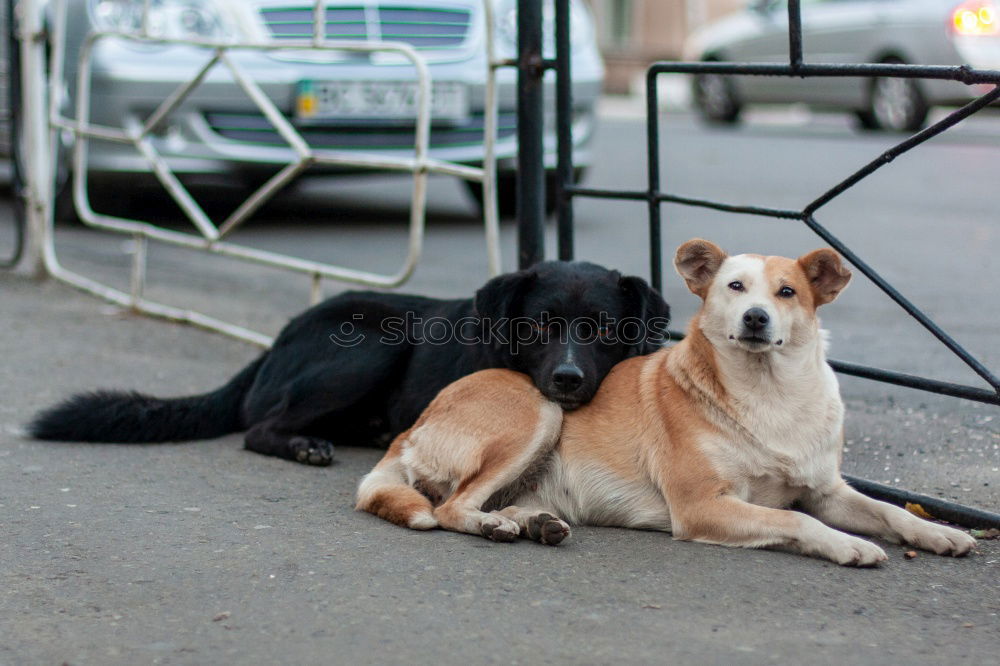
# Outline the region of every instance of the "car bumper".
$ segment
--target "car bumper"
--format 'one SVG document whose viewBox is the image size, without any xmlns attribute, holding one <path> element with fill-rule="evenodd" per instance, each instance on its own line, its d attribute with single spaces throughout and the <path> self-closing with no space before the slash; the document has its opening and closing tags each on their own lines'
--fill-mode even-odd
<svg viewBox="0 0 1000 666">
<path fill-rule="evenodd" d="M 176 172 L 218 174 L 258 169 L 265 170 L 295 160 L 295 154 L 255 104 L 234 81 L 224 65 L 217 65 L 176 111 L 151 135 L 152 144 Z M 413 80 L 416 74 L 410 65 L 373 65 L 369 63 L 288 62 L 260 52 L 235 52 L 233 58 L 251 76 L 313 149 L 352 151 L 402 158 L 413 157 L 414 124 L 372 121 L 296 123 L 293 113 L 300 81 L 366 80 Z M 91 122 L 112 127 L 138 126 L 161 102 L 193 76 L 209 56 L 189 48 L 174 48 L 153 53 L 139 52 L 129 46 L 107 43 L 95 50 L 92 80 Z M 461 121 L 442 122 L 432 119 L 430 157 L 465 164 L 480 164 L 483 159 L 483 133 L 486 60 L 479 58 L 429 65 L 432 80 L 462 82 L 468 89 L 469 114 Z M 599 60 L 574 62 L 574 105 L 573 130 L 576 163 L 585 167 L 589 162 L 588 146 L 593 132 L 596 102 L 600 91 L 603 71 Z M 496 153 L 501 169 L 515 169 L 516 148 L 516 72 L 511 69 L 498 70 L 497 93 L 499 110 Z M 132 146 L 92 140 L 88 150 L 88 167 L 91 172 L 149 172 L 147 163 Z M 554 166 L 556 146 L 552 113 L 546 114 L 545 153 L 547 166 Z M 546 84 L 547 108 L 554 108 L 554 80 L 550 75 Z"/>
</svg>

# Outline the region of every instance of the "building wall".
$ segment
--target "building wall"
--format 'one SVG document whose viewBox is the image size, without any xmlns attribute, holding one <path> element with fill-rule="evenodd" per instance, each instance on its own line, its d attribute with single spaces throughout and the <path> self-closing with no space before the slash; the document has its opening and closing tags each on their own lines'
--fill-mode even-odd
<svg viewBox="0 0 1000 666">
<path fill-rule="evenodd" d="M 606 90 L 612 93 L 628 93 L 634 81 L 641 78 L 647 66 L 654 61 L 680 59 L 684 40 L 689 33 L 701 25 L 740 8 L 746 4 L 747 0 L 588 0 L 595 17 L 601 49 L 607 65 Z"/>
</svg>

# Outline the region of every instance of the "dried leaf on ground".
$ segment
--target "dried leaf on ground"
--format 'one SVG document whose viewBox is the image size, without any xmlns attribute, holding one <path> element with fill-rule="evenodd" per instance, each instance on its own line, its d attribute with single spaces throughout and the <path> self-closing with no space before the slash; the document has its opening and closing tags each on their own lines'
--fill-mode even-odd
<svg viewBox="0 0 1000 666">
<path fill-rule="evenodd" d="M 929 520 L 933 520 L 934 516 L 927 512 L 923 507 L 923 506 L 917 503 L 908 503 L 905 504 L 905 509 L 911 513 L 921 518 Z"/>
</svg>

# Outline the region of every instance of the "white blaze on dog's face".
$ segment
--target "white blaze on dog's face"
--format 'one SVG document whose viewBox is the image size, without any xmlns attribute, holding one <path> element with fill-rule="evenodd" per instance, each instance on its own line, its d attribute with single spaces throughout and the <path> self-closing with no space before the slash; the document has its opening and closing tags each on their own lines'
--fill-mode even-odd
<svg viewBox="0 0 1000 666">
<path fill-rule="evenodd" d="M 715 244 L 695 238 L 680 246 L 674 264 L 691 291 L 705 300 L 701 315 L 701 330 L 716 346 L 732 345 L 749 352 L 761 352 L 799 347 L 815 338 L 818 330 L 816 308 L 833 300 L 850 280 L 851 274 L 842 264 L 840 256 L 831 249 L 819 249 L 797 259 L 747 254 L 730 257 Z"/>
</svg>

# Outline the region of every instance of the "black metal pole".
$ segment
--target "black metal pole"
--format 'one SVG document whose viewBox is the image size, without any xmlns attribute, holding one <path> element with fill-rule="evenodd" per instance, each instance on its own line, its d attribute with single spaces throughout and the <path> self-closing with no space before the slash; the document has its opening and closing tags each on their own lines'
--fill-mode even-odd
<svg viewBox="0 0 1000 666">
<path fill-rule="evenodd" d="M 789 0 L 788 5 L 788 13 L 789 55 L 790 65 L 794 70 L 803 64 L 802 35 L 800 4 L 800 0 Z"/>
<path fill-rule="evenodd" d="M 875 367 L 828 359 L 829 365 L 836 371 L 843 374 L 924 391 L 1000 406 L 1000 392 L 964 385 L 941 381 L 919 376 L 887 370 Z"/>
<path fill-rule="evenodd" d="M 651 67 L 647 73 L 647 111 L 647 154 L 648 188 L 646 193 L 648 205 L 650 265 L 650 281 L 652 286 L 663 294 L 662 276 L 661 205 L 659 198 L 660 180 L 659 157 L 658 89 L 657 82 L 657 72 Z"/>
<path fill-rule="evenodd" d="M 558 186 L 557 196 L 558 208 L 558 256 L 560 260 L 571 261 L 574 257 L 574 227 L 572 198 L 565 188 L 575 185 L 573 159 L 572 122 L 571 51 L 570 26 L 570 0 L 556 0 L 555 14 L 556 68 L 556 116 L 558 155 Z"/>
<path fill-rule="evenodd" d="M 891 284 L 810 215 L 803 219 L 807 226 L 841 254 L 849 262 L 853 265 L 943 344 L 992 386 L 996 393 L 1000 393 L 1000 379 L 996 376 L 968 351 L 942 329 L 920 309 L 907 299 Z"/>
<path fill-rule="evenodd" d="M 843 478 L 858 491 L 875 499 L 903 506 L 908 503 L 919 504 L 926 512 L 934 517 L 963 527 L 983 529 L 988 528 L 1000 528 L 1000 515 L 991 512 L 920 494 L 844 474 Z"/>
<path fill-rule="evenodd" d="M 545 191 L 543 153 L 544 96 L 543 81 L 545 66 L 542 50 L 542 3 L 537 0 L 518 0 L 518 115 L 517 130 L 519 146 L 516 197 L 516 207 L 518 220 L 519 268 L 525 268 L 544 260 L 544 211 Z"/>
</svg>

